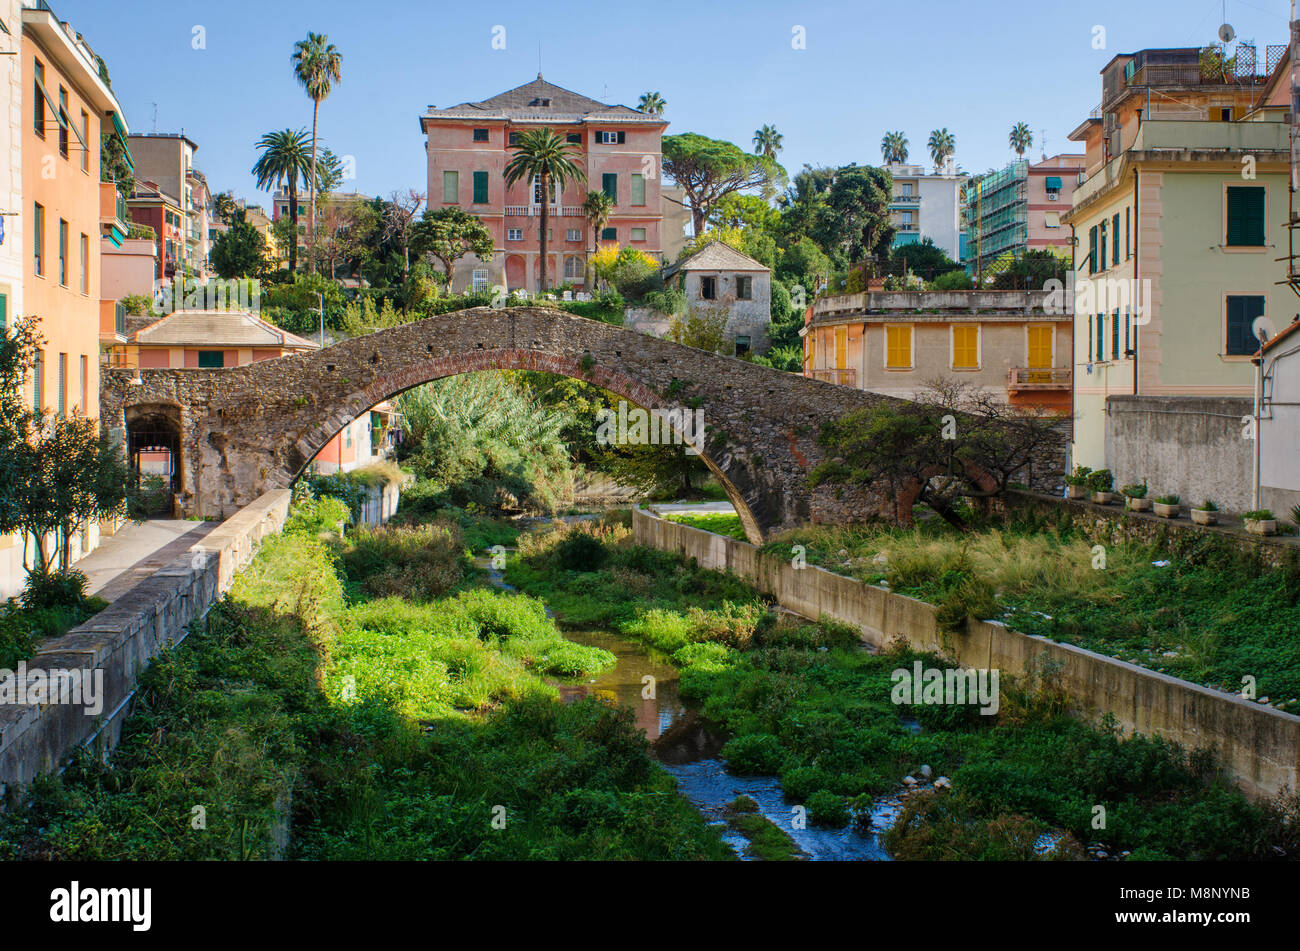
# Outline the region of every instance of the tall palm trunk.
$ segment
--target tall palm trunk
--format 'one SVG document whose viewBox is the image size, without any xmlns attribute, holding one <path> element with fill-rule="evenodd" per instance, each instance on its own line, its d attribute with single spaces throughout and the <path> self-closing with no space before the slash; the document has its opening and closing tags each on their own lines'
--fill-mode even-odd
<svg viewBox="0 0 1300 951">
<path fill-rule="evenodd" d="M 309 241 L 309 258 L 308 265 L 309 273 L 315 273 L 315 237 L 317 182 L 317 140 L 319 100 L 313 99 L 313 122 L 311 160 L 311 178 L 309 184 L 309 219 L 308 233 Z"/>
<path fill-rule="evenodd" d="M 546 292 L 548 284 L 548 245 L 547 234 L 549 218 L 549 176 L 543 173 L 539 176 L 541 188 L 541 205 L 539 242 L 541 251 L 540 274 L 540 292 Z"/>
<path fill-rule="evenodd" d="M 290 203 L 289 209 L 291 222 L 293 226 L 289 261 L 290 275 L 296 274 L 297 262 L 298 234 L 297 230 L 298 205 L 296 173 L 289 178 L 288 184 Z"/>
</svg>

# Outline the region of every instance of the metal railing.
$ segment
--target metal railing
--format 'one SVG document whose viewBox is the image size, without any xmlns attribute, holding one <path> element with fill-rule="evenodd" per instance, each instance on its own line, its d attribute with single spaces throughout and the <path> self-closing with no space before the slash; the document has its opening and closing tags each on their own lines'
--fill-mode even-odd
<svg viewBox="0 0 1300 951">
<path fill-rule="evenodd" d="M 1010 368 L 1008 379 L 1008 390 L 1054 390 L 1069 389 L 1071 385 L 1071 368 Z"/>
<path fill-rule="evenodd" d="M 808 373 L 813 379 L 852 387 L 856 387 L 856 368 L 821 368 L 809 370 Z"/>
</svg>

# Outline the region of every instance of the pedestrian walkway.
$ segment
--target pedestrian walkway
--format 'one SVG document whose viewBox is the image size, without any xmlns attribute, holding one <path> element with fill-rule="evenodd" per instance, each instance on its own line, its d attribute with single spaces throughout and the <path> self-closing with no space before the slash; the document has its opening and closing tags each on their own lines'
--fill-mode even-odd
<svg viewBox="0 0 1300 951">
<path fill-rule="evenodd" d="M 113 535 L 102 539 L 98 547 L 74 566 L 84 572 L 89 580 L 87 591 L 110 602 L 115 601 L 142 580 L 182 555 L 194 544 L 206 536 L 219 522 L 159 519 L 126 524 Z"/>
</svg>

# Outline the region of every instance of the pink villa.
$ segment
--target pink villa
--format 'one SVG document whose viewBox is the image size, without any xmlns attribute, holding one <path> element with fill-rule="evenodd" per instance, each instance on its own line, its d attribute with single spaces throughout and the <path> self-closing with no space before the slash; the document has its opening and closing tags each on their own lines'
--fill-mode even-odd
<svg viewBox="0 0 1300 951">
<path fill-rule="evenodd" d="M 632 246 L 662 259 L 663 248 L 660 176 L 661 140 L 667 121 L 622 105 L 605 104 L 544 81 L 540 73 L 536 80 L 480 102 L 468 102 L 442 109 L 431 107 L 419 120 L 427 139 L 429 209 L 459 207 L 481 218 L 493 236 L 495 253 L 487 263 L 471 255 L 457 263 L 453 290 L 502 286 L 512 290 L 540 291 L 540 184 L 520 182 L 506 189 L 503 171 L 513 154 L 510 145 L 524 132 L 546 127 L 574 144 L 574 159 L 586 175 L 586 182 L 570 183 L 559 195 L 553 185 L 548 200 L 548 285 L 584 286 L 587 256 L 603 243 Z M 600 235 L 592 235 L 581 206 L 589 190 L 603 191 L 615 201 L 611 215 Z"/>
</svg>

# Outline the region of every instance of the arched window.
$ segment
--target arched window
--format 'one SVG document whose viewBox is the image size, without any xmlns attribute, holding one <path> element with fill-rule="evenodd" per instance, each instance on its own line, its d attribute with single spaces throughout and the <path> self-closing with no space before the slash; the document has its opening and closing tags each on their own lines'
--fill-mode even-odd
<svg viewBox="0 0 1300 951">
<path fill-rule="evenodd" d="M 584 279 L 585 275 L 584 263 L 581 257 L 570 256 L 565 259 L 564 277 L 566 281 L 579 280 Z"/>
</svg>

